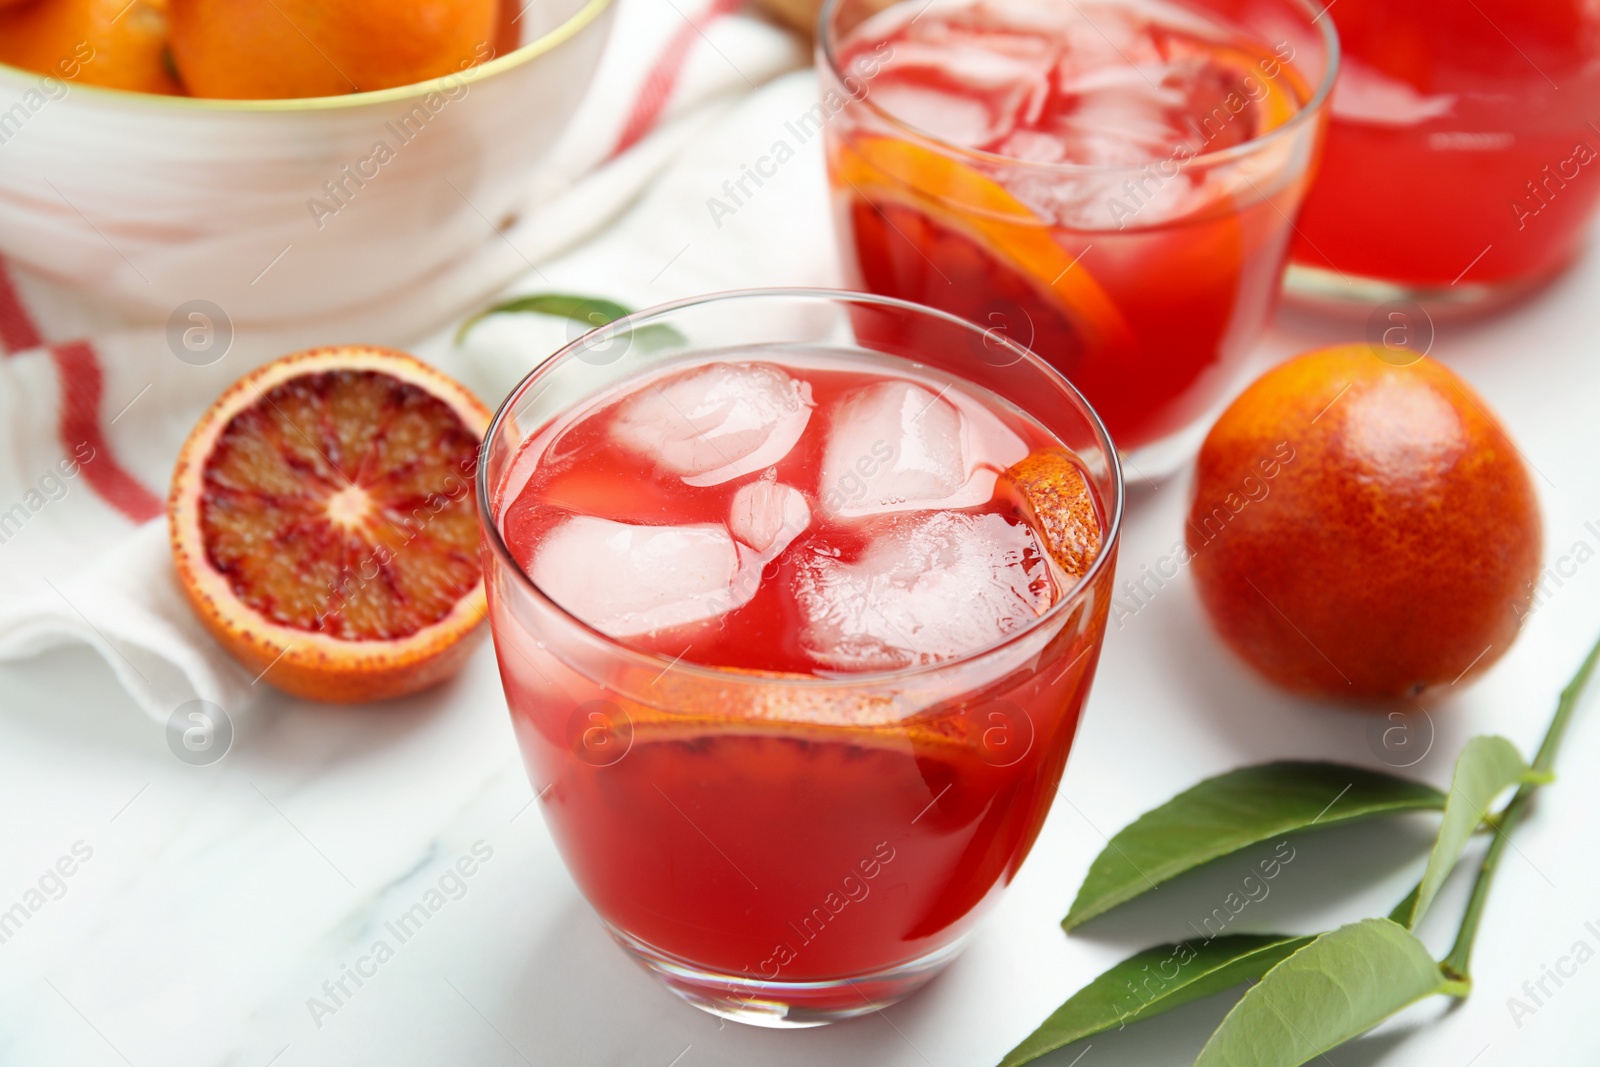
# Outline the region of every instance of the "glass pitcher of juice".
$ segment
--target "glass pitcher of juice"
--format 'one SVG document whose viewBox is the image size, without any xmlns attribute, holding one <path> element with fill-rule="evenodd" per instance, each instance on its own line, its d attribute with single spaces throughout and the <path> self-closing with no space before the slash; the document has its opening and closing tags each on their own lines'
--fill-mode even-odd
<svg viewBox="0 0 1600 1067">
<path fill-rule="evenodd" d="M 1436 306 L 1493 304 L 1525 292 L 1558 272 L 1579 254 L 1600 187 L 1600 7 L 1575 0 L 1404 0 L 1341 0 L 1328 11 L 1342 41 L 1343 55 L 1322 164 L 1300 217 L 1288 285 L 1298 295 L 1349 300 L 1418 299 Z"/>
</svg>

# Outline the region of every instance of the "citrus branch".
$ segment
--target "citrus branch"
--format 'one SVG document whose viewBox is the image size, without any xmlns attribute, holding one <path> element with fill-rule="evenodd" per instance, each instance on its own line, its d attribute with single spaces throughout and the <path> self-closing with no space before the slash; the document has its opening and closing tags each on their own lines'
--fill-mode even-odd
<svg viewBox="0 0 1600 1067">
<path fill-rule="evenodd" d="M 1491 884 L 1501 859 L 1510 842 L 1510 835 L 1525 814 L 1536 792 L 1551 779 L 1551 772 L 1568 724 L 1600 657 L 1600 641 L 1596 642 L 1570 682 L 1561 692 L 1556 711 L 1532 765 L 1533 774 L 1517 790 L 1508 804 L 1491 823 L 1495 836 L 1484 856 L 1454 945 L 1441 965 L 1447 977 L 1464 985 L 1470 985 L 1470 957 Z"/>
</svg>

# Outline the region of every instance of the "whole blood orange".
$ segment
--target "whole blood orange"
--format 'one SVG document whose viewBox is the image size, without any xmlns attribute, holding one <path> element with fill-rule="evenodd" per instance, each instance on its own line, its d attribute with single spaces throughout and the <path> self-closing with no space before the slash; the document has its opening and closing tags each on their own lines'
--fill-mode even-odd
<svg viewBox="0 0 1600 1067">
<path fill-rule="evenodd" d="M 1303 354 L 1260 377 L 1222 414 L 1202 446 L 1186 537 L 1199 596 L 1225 642 L 1274 683 L 1308 693 L 1365 699 L 1407 697 L 1478 674 L 1508 650 L 1529 607 L 1540 561 L 1541 521 L 1526 467 L 1505 431 L 1479 398 L 1452 372 L 1431 359 L 1397 367 L 1366 345 L 1350 345 Z"/>
<path fill-rule="evenodd" d="M 501 7 L 499 0 L 412 0 L 406 4 L 371 0 L 171 0 L 172 56 L 186 88 L 194 96 L 239 99 L 319 97 L 385 89 L 410 84 L 456 72 L 493 58 Z"/>
<path fill-rule="evenodd" d="M 475 643 L 486 610 L 473 489 L 478 451 L 490 414 L 471 394 L 443 374 L 402 353 L 373 347 L 311 349 L 267 364 L 232 385 L 202 418 L 183 448 L 173 477 L 168 513 L 175 564 L 182 587 L 206 628 L 252 673 L 302 698 L 344 702 L 380 699 L 413 692 L 455 673 Z"/>
<path fill-rule="evenodd" d="M 167 45 L 168 17 L 166 0 L 29 0 L 18 5 L 0 2 L 0 62 L 56 77 L 61 81 L 152 93 L 176 94 L 182 91 L 169 69 L 164 54 Z"/>
</svg>

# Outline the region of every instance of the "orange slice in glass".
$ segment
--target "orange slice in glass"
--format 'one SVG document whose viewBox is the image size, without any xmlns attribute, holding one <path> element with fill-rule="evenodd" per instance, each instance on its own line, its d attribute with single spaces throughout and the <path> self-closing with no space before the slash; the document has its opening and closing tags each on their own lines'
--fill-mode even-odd
<svg viewBox="0 0 1600 1067">
<path fill-rule="evenodd" d="M 1034 452 L 1005 471 L 997 484 L 997 495 L 1010 499 L 1042 537 L 1051 556 L 1069 577 L 1078 578 L 1086 574 L 1100 551 L 1102 540 L 1101 522 L 1095 500 L 1085 475 L 1070 451 L 1061 447 Z"/>
<path fill-rule="evenodd" d="M 474 492 L 476 461 L 490 412 L 467 390 L 436 370 L 400 352 L 364 346 L 312 349 L 268 363 L 232 385 L 202 418 L 182 450 L 167 503 L 171 541 L 180 583 L 204 625 L 250 672 L 297 696 L 336 702 L 375 700 L 413 692 L 454 674 L 474 645 L 486 610 Z"/>
<path fill-rule="evenodd" d="M 977 243 L 1021 276 L 1067 316 L 1085 347 L 1093 349 L 1117 346 L 1132 338 L 1122 313 L 1078 257 L 1056 240 L 1047 224 L 998 182 L 940 152 L 899 138 L 863 135 L 839 143 L 831 160 L 835 178 L 867 201 L 904 203 L 940 225 Z"/>
</svg>

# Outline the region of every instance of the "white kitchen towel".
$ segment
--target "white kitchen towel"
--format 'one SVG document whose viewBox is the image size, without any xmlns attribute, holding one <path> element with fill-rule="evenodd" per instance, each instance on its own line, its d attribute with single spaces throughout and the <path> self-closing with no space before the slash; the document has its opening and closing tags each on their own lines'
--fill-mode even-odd
<svg viewBox="0 0 1600 1067">
<path fill-rule="evenodd" d="M 312 344 L 363 342 L 405 347 L 466 382 L 493 406 L 522 374 L 570 338 L 570 324 L 533 315 L 485 321 L 461 347 L 452 342 L 458 321 L 496 291 L 592 293 L 639 307 L 693 294 L 753 285 L 830 284 L 835 276 L 822 157 L 815 123 L 803 121 L 816 104 L 816 84 L 799 40 L 756 18 L 736 13 L 732 0 L 623 0 L 605 60 L 568 137 L 532 182 L 542 203 L 509 232 L 488 237 L 480 255 L 412 292 L 332 321 L 238 334 L 222 360 L 200 368 L 175 358 L 161 330 L 118 328 L 86 293 L 68 291 L 0 262 L 0 538 L 0 660 L 22 658 L 65 643 L 83 642 L 101 653 L 138 705 L 161 723 L 191 699 L 208 699 L 232 713 L 243 710 L 262 688 L 198 627 L 173 578 L 162 510 L 167 481 L 181 443 L 205 407 L 232 381 L 264 360 Z M 757 186 L 743 176 L 757 166 L 770 175 Z"/>
</svg>

